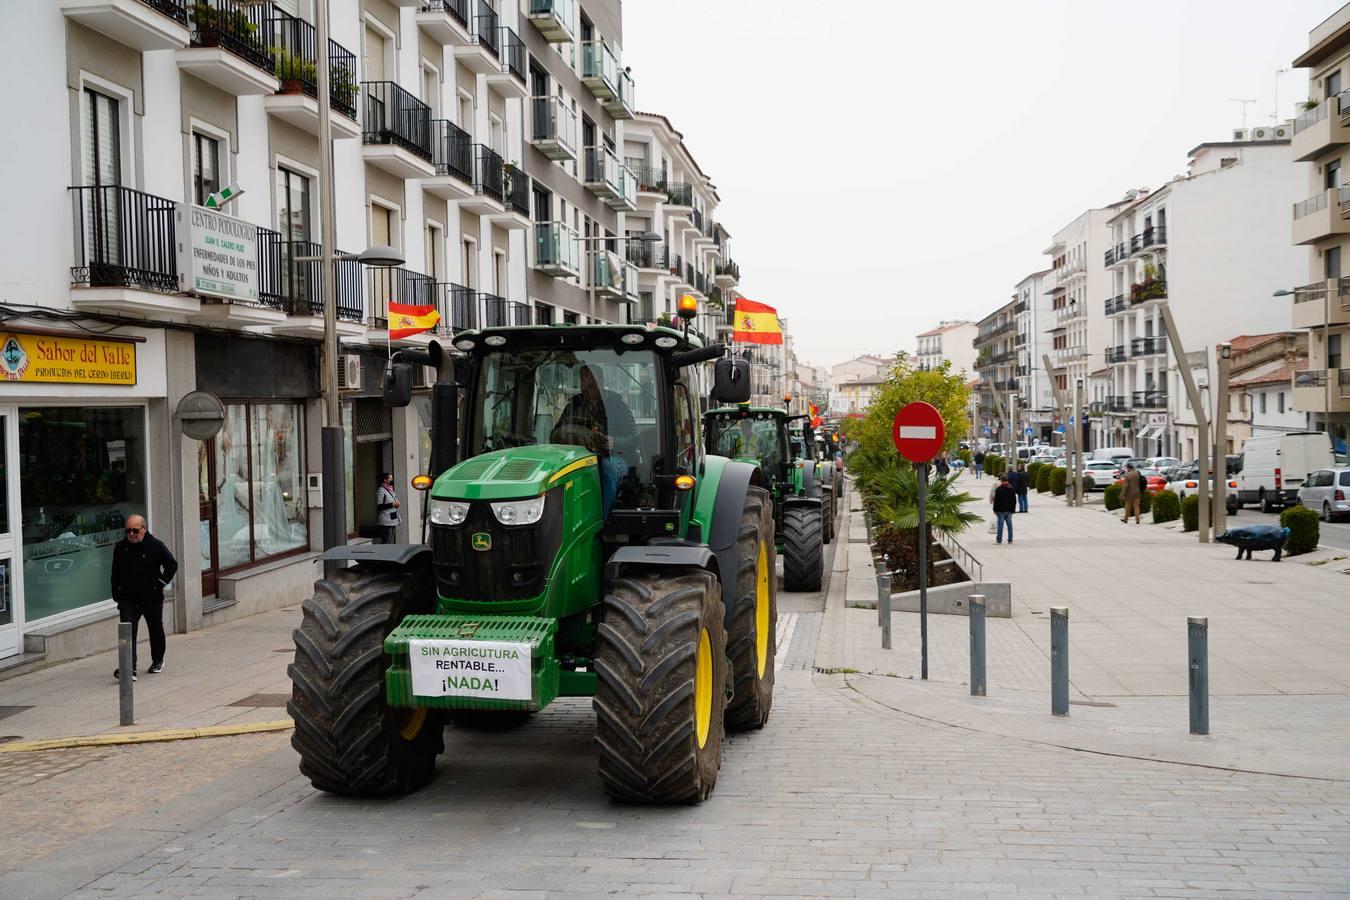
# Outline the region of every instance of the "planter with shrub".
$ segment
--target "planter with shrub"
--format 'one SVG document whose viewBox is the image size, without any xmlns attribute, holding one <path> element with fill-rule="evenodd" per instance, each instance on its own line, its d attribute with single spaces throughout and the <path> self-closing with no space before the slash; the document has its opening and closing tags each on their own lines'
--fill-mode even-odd
<svg viewBox="0 0 1350 900">
<path fill-rule="evenodd" d="M 1123 504 L 1122 497 L 1121 497 L 1123 489 L 1120 485 L 1113 484 L 1107 486 L 1104 493 L 1104 506 L 1108 511 L 1121 509 Z"/>
<path fill-rule="evenodd" d="M 1175 492 L 1168 490 L 1162 490 L 1151 500 L 1153 523 L 1158 524 L 1174 521 L 1179 518 L 1181 514 L 1179 497 Z"/>
<path fill-rule="evenodd" d="M 1154 496 L 1150 491 L 1144 490 L 1141 495 L 1139 503 L 1140 514 L 1149 513 L 1151 509 Z"/>
<path fill-rule="evenodd" d="M 1050 480 L 1053 473 L 1057 467 L 1051 466 L 1043 466 L 1038 472 L 1035 486 L 1037 491 L 1041 493 L 1045 493 L 1050 491 Z"/>
<path fill-rule="evenodd" d="M 1063 496 L 1065 492 L 1067 479 L 1067 469 L 1057 467 L 1051 471 L 1049 485 L 1051 493 L 1056 496 Z"/>
<path fill-rule="evenodd" d="M 1320 518 L 1314 510 L 1300 506 L 1284 509 L 1280 515 L 1280 526 L 1291 529 L 1283 552 L 1291 556 L 1316 551 L 1320 537 Z"/>
<path fill-rule="evenodd" d="M 1198 530 L 1198 521 L 1199 501 L 1198 496 L 1192 494 L 1181 500 L 1180 509 L 1184 532 L 1194 532 Z"/>
</svg>

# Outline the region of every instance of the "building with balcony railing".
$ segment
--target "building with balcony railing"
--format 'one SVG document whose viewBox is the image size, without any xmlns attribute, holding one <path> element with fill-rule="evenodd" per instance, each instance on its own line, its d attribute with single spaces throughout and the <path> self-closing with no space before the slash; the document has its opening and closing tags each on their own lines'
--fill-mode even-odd
<svg viewBox="0 0 1350 900">
<path fill-rule="evenodd" d="M 1293 127 L 1291 172 L 1297 180 L 1296 188 L 1284 199 L 1294 205 L 1291 240 L 1304 248 L 1299 276 L 1279 282 L 1281 287 L 1293 289 L 1292 316 L 1284 321 L 1306 334 L 1308 357 L 1306 370 L 1290 375 L 1293 408 L 1306 416 L 1306 427 L 1327 432 L 1337 453 L 1345 454 L 1350 446 L 1350 381 L 1346 351 L 1350 346 L 1350 293 L 1343 285 L 1342 255 L 1350 232 L 1350 192 L 1344 191 L 1340 170 L 1350 144 L 1350 6 L 1341 8 L 1310 31 L 1307 48 L 1291 65 L 1307 72 L 1311 106 L 1296 120 Z"/>
</svg>

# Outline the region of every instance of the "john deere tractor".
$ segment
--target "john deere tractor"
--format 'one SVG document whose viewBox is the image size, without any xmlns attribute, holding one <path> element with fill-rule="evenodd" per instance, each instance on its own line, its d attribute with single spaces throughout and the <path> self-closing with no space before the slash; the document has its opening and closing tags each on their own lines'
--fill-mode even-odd
<svg viewBox="0 0 1350 900">
<path fill-rule="evenodd" d="M 705 433 L 709 452 L 735 459 L 757 467 L 765 474 L 772 498 L 778 549 L 784 557 L 784 588 L 793 591 L 812 591 L 820 589 L 823 577 L 823 552 L 830 509 L 823 504 L 822 489 L 813 460 L 793 457 L 787 427 L 795 419 L 782 408 L 740 405 L 712 409 L 704 414 Z"/>
<path fill-rule="evenodd" d="M 291 713 L 301 771 L 321 790 L 348 795 L 379 795 L 412 791 L 432 780 L 448 720 L 500 726 L 519 722 L 560 697 L 592 696 L 601 782 L 611 796 L 632 802 L 701 802 L 717 783 L 723 730 L 760 729 L 769 717 L 774 679 L 776 593 L 773 506 L 764 472 L 753 464 L 705 454 L 698 431 L 699 365 L 724 354 L 675 329 L 632 326 L 499 327 L 460 334 L 453 343 L 463 357 L 432 349 L 403 352 L 385 375 L 386 403 L 406 406 L 410 393 L 408 363 L 431 365 L 439 372 L 432 393 L 432 470 L 422 544 L 333 547 L 296 632 Z M 719 358 L 715 391 L 732 403 L 748 397 L 748 364 Z"/>
<path fill-rule="evenodd" d="M 803 469 L 814 466 L 814 480 L 819 483 L 823 510 L 824 530 L 823 540 L 825 544 L 831 543 L 835 535 L 834 527 L 838 517 L 839 494 L 842 488 L 842 481 L 838 480 L 832 452 L 827 442 L 812 425 L 808 416 L 795 416 L 790 419 L 789 441 L 795 461 L 801 461 Z"/>
</svg>

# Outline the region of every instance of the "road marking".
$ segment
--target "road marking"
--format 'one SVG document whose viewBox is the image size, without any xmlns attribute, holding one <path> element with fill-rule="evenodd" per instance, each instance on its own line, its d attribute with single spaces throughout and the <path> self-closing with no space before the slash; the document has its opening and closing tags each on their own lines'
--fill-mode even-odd
<svg viewBox="0 0 1350 900">
<path fill-rule="evenodd" d="M 799 613 L 790 613 L 783 616 L 779 616 L 776 629 L 776 642 L 775 671 L 781 670 L 797 624 Z"/>
<path fill-rule="evenodd" d="M 937 435 L 936 426 L 901 425 L 898 430 L 899 437 L 903 439 L 936 439 Z"/>
</svg>

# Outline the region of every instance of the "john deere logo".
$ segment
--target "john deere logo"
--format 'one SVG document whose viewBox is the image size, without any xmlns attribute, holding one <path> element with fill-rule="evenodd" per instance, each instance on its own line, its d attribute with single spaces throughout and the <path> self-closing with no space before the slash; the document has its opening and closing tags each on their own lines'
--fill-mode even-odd
<svg viewBox="0 0 1350 900">
<path fill-rule="evenodd" d="M 492 540 L 490 534 L 481 532 L 472 534 L 471 539 L 471 546 L 477 551 L 486 551 L 491 549 L 492 545 Z"/>
</svg>

